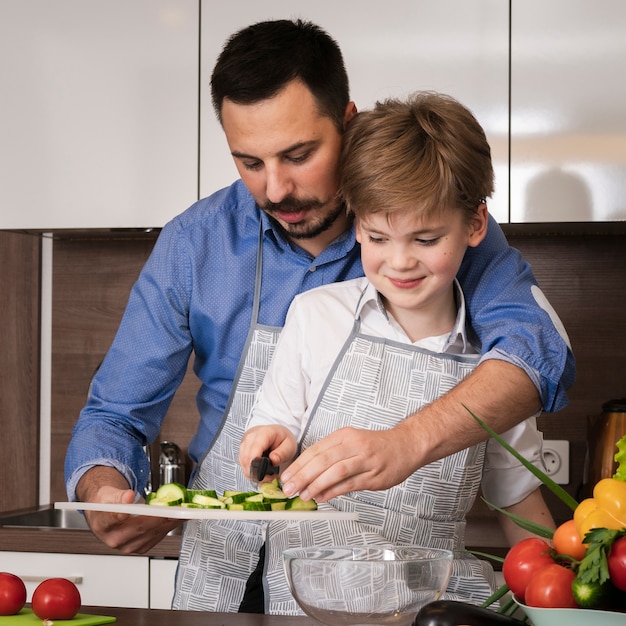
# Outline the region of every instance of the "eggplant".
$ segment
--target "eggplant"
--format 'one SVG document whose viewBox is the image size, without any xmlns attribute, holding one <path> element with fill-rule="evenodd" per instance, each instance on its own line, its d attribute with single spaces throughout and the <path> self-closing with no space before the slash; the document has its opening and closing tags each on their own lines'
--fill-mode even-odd
<svg viewBox="0 0 626 626">
<path fill-rule="evenodd" d="M 527 623 L 506 615 L 500 614 L 492 610 L 465 602 L 449 600 L 440 600 L 429 603 L 420 610 L 412 626 L 527 626 Z"/>
</svg>

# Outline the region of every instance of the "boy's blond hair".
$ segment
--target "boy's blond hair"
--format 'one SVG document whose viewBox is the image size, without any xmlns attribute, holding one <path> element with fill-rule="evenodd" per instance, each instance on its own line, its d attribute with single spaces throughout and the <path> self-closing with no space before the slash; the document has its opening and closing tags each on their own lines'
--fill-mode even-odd
<svg viewBox="0 0 626 626">
<path fill-rule="evenodd" d="M 361 112 L 352 119 L 346 130 L 341 157 L 341 193 L 348 209 L 358 218 L 368 214 L 382 212 L 389 214 L 399 210 L 415 210 L 427 215 L 450 209 L 461 209 L 473 214 L 482 202 L 494 192 L 494 177 L 490 148 L 483 129 L 470 111 L 452 97 L 434 92 L 417 92 L 404 101 L 392 99 L 377 103 L 373 109 Z"/>
</svg>

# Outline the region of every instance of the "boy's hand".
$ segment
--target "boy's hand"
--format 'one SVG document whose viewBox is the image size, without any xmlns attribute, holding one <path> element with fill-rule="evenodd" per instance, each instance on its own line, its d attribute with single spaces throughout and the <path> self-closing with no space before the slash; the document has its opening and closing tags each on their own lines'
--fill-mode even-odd
<svg viewBox="0 0 626 626">
<path fill-rule="evenodd" d="M 239 461 L 245 476 L 250 479 L 250 464 L 253 459 L 262 456 L 265 451 L 270 450 L 269 458 L 272 464 L 276 466 L 290 462 L 297 453 L 297 442 L 290 430 L 283 426 L 273 425 L 254 426 L 245 433 L 240 446 Z"/>
</svg>

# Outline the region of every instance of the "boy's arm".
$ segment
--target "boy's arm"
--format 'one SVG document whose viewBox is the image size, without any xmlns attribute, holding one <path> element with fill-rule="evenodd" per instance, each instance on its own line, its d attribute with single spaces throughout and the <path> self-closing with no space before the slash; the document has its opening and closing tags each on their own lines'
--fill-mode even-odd
<svg viewBox="0 0 626 626">
<path fill-rule="evenodd" d="M 527 520 L 552 529 L 556 528 L 553 518 L 543 498 L 540 488 L 538 488 L 517 504 L 505 508 L 505 510 Z M 510 546 L 514 545 L 518 542 L 524 539 L 537 536 L 530 532 L 521 528 L 504 514 L 498 513 L 498 520 Z"/>
</svg>

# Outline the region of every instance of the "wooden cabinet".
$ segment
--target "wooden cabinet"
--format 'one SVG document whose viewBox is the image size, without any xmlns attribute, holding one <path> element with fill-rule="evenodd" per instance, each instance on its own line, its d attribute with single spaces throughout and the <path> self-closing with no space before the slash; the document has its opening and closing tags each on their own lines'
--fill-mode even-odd
<svg viewBox="0 0 626 626">
<path fill-rule="evenodd" d="M 160 226 L 197 199 L 198 73 L 198 0 L 54 0 L 3 0 L 0 4 L 0 76 L 2 95 L 0 122 L 0 229 L 45 229 Z"/>
<path fill-rule="evenodd" d="M 286 17 L 304 17 L 322 26 L 341 46 L 351 84 L 351 95 L 359 108 L 371 107 L 376 101 L 390 97 L 404 97 L 413 91 L 427 89 L 449 93 L 470 107 L 487 132 L 492 148 L 497 179 L 496 192 L 489 204 L 490 211 L 501 222 L 508 221 L 508 84 L 509 12 L 508 3 L 500 0 L 475 0 L 461 3 L 456 0 L 390 0 L 383 11 L 376 0 L 362 0 L 356 9 L 354 3 L 319 0 L 295 11 L 292 0 L 249 3 L 243 12 L 239 3 L 215 5 L 203 3 L 201 31 L 201 78 L 200 195 L 205 196 L 235 180 L 237 174 L 222 131 L 211 108 L 209 86 L 212 69 L 225 40 L 235 31 L 257 21 Z"/>
<path fill-rule="evenodd" d="M 511 79 L 511 222 L 583 222 L 625 220 L 626 214 L 626 85 L 622 77 L 626 71 L 626 5 L 620 0 L 602 0 L 592 3 L 581 0 L 514 0 L 512 4 Z"/>
</svg>

